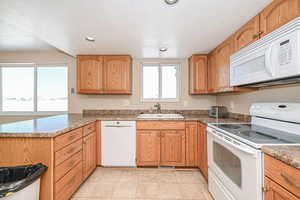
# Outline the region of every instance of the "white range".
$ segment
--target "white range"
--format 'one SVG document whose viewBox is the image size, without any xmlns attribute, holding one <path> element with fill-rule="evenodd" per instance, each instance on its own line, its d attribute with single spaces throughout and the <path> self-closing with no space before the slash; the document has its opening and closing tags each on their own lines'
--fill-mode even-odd
<svg viewBox="0 0 300 200">
<path fill-rule="evenodd" d="M 258 103 L 252 105 L 250 109 L 250 113 L 252 117 L 251 123 L 229 123 L 209 124 L 207 129 L 208 137 L 208 154 L 209 176 L 209 189 L 215 200 L 263 200 L 263 154 L 260 148 L 264 145 L 300 145 L 300 103 Z"/>
</svg>

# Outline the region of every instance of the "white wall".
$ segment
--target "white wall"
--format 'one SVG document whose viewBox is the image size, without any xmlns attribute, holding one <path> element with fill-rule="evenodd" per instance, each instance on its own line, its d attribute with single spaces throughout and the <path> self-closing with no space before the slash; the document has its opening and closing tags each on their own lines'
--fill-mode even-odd
<svg viewBox="0 0 300 200">
<path fill-rule="evenodd" d="M 257 91 L 250 92 L 237 94 L 233 94 L 219 95 L 217 98 L 217 104 L 220 105 L 227 106 L 230 112 L 245 114 L 249 114 L 249 109 L 251 104 L 257 102 L 299 102 L 300 104 L 300 86 L 299 84 L 297 85 L 293 85 L 280 87 L 276 87 L 265 89 L 261 89 Z"/>
<path fill-rule="evenodd" d="M 140 63 L 147 61 L 159 61 L 157 60 L 139 60 L 133 59 L 133 95 L 89 95 L 69 94 L 69 112 L 76 113 L 80 113 L 84 109 L 148 109 L 155 103 L 142 103 L 140 100 Z M 33 62 L 39 64 L 64 63 L 68 65 L 69 69 L 69 88 L 76 88 L 76 59 L 63 53 L 56 51 L 51 51 L 47 52 L 0 52 L 0 63 L 20 63 Z M 181 77 L 182 75 L 181 86 L 181 97 L 179 102 L 171 103 L 162 103 L 162 109 L 209 109 L 209 107 L 216 104 L 216 96 L 190 96 L 188 93 L 188 64 L 187 59 L 176 60 L 172 60 L 158 60 L 161 62 L 172 62 L 181 63 L 182 70 Z"/>
</svg>

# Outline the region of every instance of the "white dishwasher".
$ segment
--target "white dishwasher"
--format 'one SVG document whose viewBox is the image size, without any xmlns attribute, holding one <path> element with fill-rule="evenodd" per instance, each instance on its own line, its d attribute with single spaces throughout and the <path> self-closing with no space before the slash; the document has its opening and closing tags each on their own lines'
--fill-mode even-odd
<svg viewBox="0 0 300 200">
<path fill-rule="evenodd" d="M 101 121 L 101 146 L 102 154 L 101 152 L 102 164 L 104 166 L 127 167 L 136 167 L 136 121 Z"/>
</svg>

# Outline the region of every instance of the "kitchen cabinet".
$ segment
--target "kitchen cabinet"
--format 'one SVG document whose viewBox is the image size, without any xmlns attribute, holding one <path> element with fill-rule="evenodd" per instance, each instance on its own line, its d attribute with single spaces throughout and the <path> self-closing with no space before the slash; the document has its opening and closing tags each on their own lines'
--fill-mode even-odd
<svg viewBox="0 0 300 200">
<path fill-rule="evenodd" d="M 207 78 L 208 62 L 207 55 L 194 55 L 189 58 L 189 93 L 192 94 L 206 94 L 207 92 Z"/>
<path fill-rule="evenodd" d="M 265 176 L 264 178 L 265 184 L 264 188 L 265 196 L 265 200 L 299 200 L 300 198 L 300 185 L 299 187 L 300 179 L 300 170 L 293 167 L 275 158 L 265 154 L 264 157 Z"/>
<path fill-rule="evenodd" d="M 259 39 L 261 34 L 260 29 L 260 18 L 258 14 L 257 16 L 252 19 L 246 24 L 242 27 L 234 34 L 233 39 L 234 51 L 236 52 L 254 42 Z"/>
<path fill-rule="evenodd" d="M 265 194 L 265 200 L 299 200 L 299 198 L 298 198 L 292 194 L 275 182 L 270 179 L 266 177 L 265 180 L 265 189 L 266 187 Z"/>
<path fill-rule="evenodd" d="M 217 73 L 217 90 L 220 92 L 231 90 L 230 83 L 230 55 L 232 54 L 233 50 L 233 42 L 232 38 L 229 38 L 220 45 L 217 47 L 216 52 L 216 58 L 215 56 L 216 61 L 215 61 Z"/>
<path fill-rule="evenodd" d="M 78 55 L 77 58 L 77 89 L 78 93 L 87 94 L 131 94 L 132 68 L 132 60 L 130 56 L 122 55 L 118 56 L 112 55 Z"/>
<path fill-rule="evenodd" d="M 102 93 L 103 91 L 103 56 L 91 55 L 82 55 L 78 56 L 77 57 L 77 89 L 78 93 L 85 93 L 89 94 L 98 93 Z"/>
<path fill-rule="evenodd" d="M 210 53 L 209 60 L 209 65 L 208 76 L 210 80 L 208 81 L 209 85 L 208 93 L 210 94 L 217 93 L 234 92 L 238 92 L 251 91 L 256 90 L 255 88 L 237 87 L 231 87 L 230 84 L 230 56 L 232 56 L 234 43 L 233 42 L 234 37 L 230 37 L 221 44 L 213 51 Z"/>
<path fill-rule="evenodd" d="M 198 124 L 198 161 L 199 161 L 198 164 L 199 168 L 203 175 L 206 180 L 208 180 L 208 164 L 207 139 L 207 133 L 206 128 L 208 127 L 200 122 Z"/>
<path fill-rule="evenodd" d="M 87 125 L 59 135 L 55 137 L 42 137 L 38 138 L 34 137 L 8 138 L 2 138 L 0 141 L 1 151 L 2 155 L 11 155 L 11 152 L 14 152 L 14 156 L 2 156 L 0 162 L 0 166 L 8 166 L 27 165 L 31 164 L 42 163 L 49 167 L 48 169 L 42 177 L 40 189 L 40 200 L 68 200 L 84 181 L 91 172 L 96 168 L 95 161 L 96 143 L 96 132 L 90 127 L 95 127 L 95 123 L 91 123 Z M 92 164 L 88 164 L 86 168 L 86 163 L 94 163 Z"/>
<path fill-rule="evenodd" d="M 260 36 L 264 36 L 275 30 L 295 18 L 299 16 L 300 12 L 300 0 L 273 0 L 272 3 L 267 6 L 260 14 L 260 30 L 263 34 Z"/>
<path fill-rule="evenodd" d="M 185 133 L 184 131 L 172 130 L 163 130 L 165 131 L 161 131 L 161 153 L 160 166 L 184 166 L 185 164 Z"/>
<path fill-rule="evenodd" d="M 132 64 L 131 57 L 127 56 L 104 56 L 104 92 L 110 94 L 131 94 L 131 77 L 132 71 L 131 73 Z"/>
<path fill-rule="evenodd" d="M 157 131 L 148 130 L 144 131 L 137 131 L 137 165 L 140 166 L 158 166 L 160 163 L 160 131 Z"/>
<path fill-rule="evenodd" d="M 217 79 L 217 75 L 215 54 L 213 51 L 212 53 L 208 55 L 208 87 L 207 91 L 209 94 L 216 93 L 217 91 L 217 86 L 218 84 Z"/>
<path fill-rule="evenodd" d="M 91 132 L 91 133 L 84 137 L 83 140 L 83 177 L 86 178 L 91 174 L 96 167 L 96 132 Z"/>
<path fill-rule="evenodd" d="M 136 125 L 137 127 L 137 166 L 185 166 L 185 122 L 181 121 L 180 122 L 174 121 L 138 121 Z"/>
<path fill-rule="evenodd" d="M 186 166 L 194 167 L 198 167 L 198 123 L 196 122 L 186 122 L 186 127 L 185 131 L 186 135 Z"/>
</svg>

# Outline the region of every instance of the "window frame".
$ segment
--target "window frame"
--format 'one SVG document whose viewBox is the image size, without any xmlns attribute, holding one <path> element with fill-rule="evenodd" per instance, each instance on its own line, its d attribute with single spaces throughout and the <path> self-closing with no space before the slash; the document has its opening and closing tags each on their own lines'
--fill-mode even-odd
<svg viewBox="0 0 300 200">
<path fill-rule="evenodd" d="M 141 84 L 140 93 L 140 101 L 143 102 L 168 102 L 172 103 L 178 102 L 180 101 L 181 93 L 181 63 L 174 62 L 176 63 L 170 62 L 142 62 L 140 65 L 140 86 Z M 143 79 L 143 68 L 149 66 L 149 67 L 154 66 L 158 66 L 159 68 L 159 98 L 155 99 L 155 98 L 150 99 L 145 99 L 143 96 L 143 86 L 144 88 Z M 161 97 L 162 93 L 162 70 L 161 70 L 163 66 L 176 66 L 177 77 L 176 78 L 177 83 L 176 94 L 176 98 L 163 98 Z"/>
<path fill-rule="evenodd" d="M 19 115 L 38 115 L 36 116 L 43 115 L 50 115 L 67 114 L 69 110 L 69 92 L 67 92 L 68 106 L 67 111 L 37 111 L 38 106 L 37 103 L 38 101 L 37 96 L 37 92 L 38 72 L 38 68 L 41 67 L 54 67 L 52 68 L 59 67 L 66 67 L 67 69 L 67 88 L 69 88 L 69 80 L 68 82 L 69 76 L 69 69 L 67 64 L 65 63 L 54 63 L 48 64 L 38 63 L 40 64 L 32 63 L 0 63 L 0 116 L 6 115 L 10 116 Z M 28 67 L 32 67 L 34 71 L 34 79 L 33 88 L 34 92 L 33 99 L 33 111 L 3 111 L 3 104 L 2 99 L 3 95 L 2 80 L 2 68 L 6 68 L 7 67 L 13 68 Z"/>
</svg>

